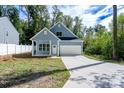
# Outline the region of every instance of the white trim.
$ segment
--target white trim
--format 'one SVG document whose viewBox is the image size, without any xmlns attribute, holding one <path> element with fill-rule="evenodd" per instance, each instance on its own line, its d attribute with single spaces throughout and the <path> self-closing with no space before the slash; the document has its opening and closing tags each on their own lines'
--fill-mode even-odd
<svg viewBox="0 0 124 93">
<path fill-rule="evenodd" d="M 61 22 L 58 22 L 50 28 L 50 30 L 56 26 L 56 25 L 61 24 L 70 32 L 76 37 L 79 39 L 81 39 L 76 35 L 68 28 Z"/>
<path fill-rule="evenodd" d="M 54 37 L 60 40 L 60 39 L 49 30 L 45 27 L 46 28 L 44 28 L 35 35 L 29 40 L 32 40 L 34 38 L 43 31 L 46 30 L 50 32 Z"/>
<path fill-rule="evenodd" d="M 50 49 L 50 56 L 52 53 L 51 54 L 52 50 L 51 52 L 52 49 L 51 44 L 51 40 L 49 41 L 50 47 L 49 45 Z"/>
<path fill-rule="evenodd" d="M 36 48 L 35 46 L 36 50 L 36 55 L 37 53 L 37 41 L 36 41 L 37 40 L 32 40 L 32 56 L 34 56 L 34 41 L 35 41 L 36 44 Z"/>
<path fill-rule="evenodd" d="M 60 47 L 59 41 L 57 41 L 57 45 L 58 49 L 57 48 L 58 52 L 57 50 L 58 54 L 59 57 Z"/>
<path fill-rule="evenodd" d="M 34 52 L 33 54 L 34 50 L 34 43 L 33 42 L 35 41 L 32 41 L 32 56 L 34 56 Z"/>
</svg>

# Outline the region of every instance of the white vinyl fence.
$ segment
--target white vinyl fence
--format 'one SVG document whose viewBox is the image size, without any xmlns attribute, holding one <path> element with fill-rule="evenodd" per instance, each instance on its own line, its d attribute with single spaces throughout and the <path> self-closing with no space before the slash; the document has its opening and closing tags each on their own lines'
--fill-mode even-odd
<svg viewBox="0 0 124 93">
<path fill-rule="evenodd" d="M 9 44 L 0 44 L 0 55 L 4 55 L 13 54 L 17 54 L 22 53 L 31 52 L 32 48 L 32 46 L 30 45 L 23 45 Z"/>
</svg>

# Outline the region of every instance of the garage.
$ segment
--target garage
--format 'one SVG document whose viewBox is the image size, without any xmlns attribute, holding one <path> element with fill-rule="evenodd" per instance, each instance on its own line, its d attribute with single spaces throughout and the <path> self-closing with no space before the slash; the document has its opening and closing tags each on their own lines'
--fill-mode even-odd
<svg viewBox="0 0 124 93">
<path fill-rule="evenodd" d="M 80 55 L 81 53 L 81 49 L 82 51 L 81 45 L 77 45 L 71 44 L 72 45 L 67 44 L 65 45 L 60 45 L 60 56 L 65 56 L 69 55 L 67 56 L 76 55 Z"/>
</svg>

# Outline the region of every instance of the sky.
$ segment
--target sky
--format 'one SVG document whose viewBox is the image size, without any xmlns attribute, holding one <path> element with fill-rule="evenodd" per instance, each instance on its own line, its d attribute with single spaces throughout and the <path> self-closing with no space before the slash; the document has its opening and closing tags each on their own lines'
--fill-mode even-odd
<svg viewBox="0 0 124 93">
<path fill-rule="evenodd" d="M 113 11 L 112 9 L 112 5 L 62 5 L 58 7 L 60 8 L 59 9 L 66 15 L 69 15 L 73 17 L 74 18 L 75 16 L 79 16 L 83 21 L 82 22 L 85 26 L 90 27 L 88 26 L 93 26 L 97 24 L 101 24 L 105 26 L 106 26 L 107 29 L 109 29 L 109 23 L 110 23 L 112 19 L 112 15 Z M 120 13 L 124 13 L 124 5 L 118 5 L 117 8 L 118 6 L 117 10 L 118 8 L 118 16 Z M 48 9 L 51 15 L 52 10 L 52 6 L 48 6 Z M 24 17 L 24 15 L 22 12 L 20 16 Z"/>
<path fill-rule="evenodd" d="M 93 26 L 97 24 L 101 24 L 105 26 L 109 29 L 109 23 L 111 22 L 113 15 L 112 17 L 113 11 L 112 6 L 110 5 L 88 5 L 84 6 L 83 4 L 83 6 L 79 5 L 80 6 L 76 5 L 78 6 L 61 6 L 60 9 L 65 15 L 71 15 L 73 17 L 78 16 L 83 20 L 82 22 L 85 26 L 90 27 L 88 26 Z M 118 5 L 117 8 L 118 6 L 117 10 L 118 8 L 118 16 L 120 13 L 124 13 L 124 5 Z"/>
</svg>

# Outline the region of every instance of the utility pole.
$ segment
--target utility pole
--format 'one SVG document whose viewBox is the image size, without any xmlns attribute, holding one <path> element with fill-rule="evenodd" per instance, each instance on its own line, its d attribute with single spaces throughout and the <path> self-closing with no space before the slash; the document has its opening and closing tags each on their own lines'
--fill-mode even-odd
<svg viewBox="0 0 124 93">
<path fill-rule="evenodd" d="M 113 59 L 116 60 L 118 59 L 117 52 L 117 5 L 113 5 Z"/>
</svg>

